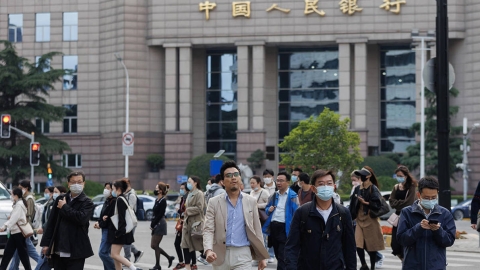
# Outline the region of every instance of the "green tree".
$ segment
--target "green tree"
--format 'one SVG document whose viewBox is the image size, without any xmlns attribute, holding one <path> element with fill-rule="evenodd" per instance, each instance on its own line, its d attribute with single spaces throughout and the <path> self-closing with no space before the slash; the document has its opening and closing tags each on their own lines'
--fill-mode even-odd
<svg viewBox="0 0 480 270">
<path fill-rule="evenodd" d="M 317 169 L 331 169 L 337 171 L 348 172 L 343 174 L 343 178 L 349 178 L 349 174 L 363 159 L 359 153 L 360 136 L 355 132 L 348 131 L 350 118 L 340 119 L 340 115 L 326 108 L 318 117 L 312 117 L 304 120 L 285 137 L 283 142 L 278 145 L 285 152 L 281 154 L 281 164 L 290 167 L 301 167 L 305 172 L 310 173 Z"/>
<path fill-rule="evenodd" d="M 26 59 L 18 55 L 13 45 L 7 41 L 0 41 L 4 48 L 0 52 L 0 112 L 11 114 L 12 118 L 12 126 L 28 133 L 35 132 L 35 140 L 41 144 L 40 150 L 41 154 L 40 165 L 35 167 L 35 174 L 41 174 L 46 175 L 47 163 L 51 164 L 54 178 L 60 179 L 68 174 L 69 170 L 59 165 L 59 161 L 49 160 L 51 156 L 63 153 L 70 150 L 69 145 L 62 141 L 51 139 L 37 131 L 34 122 L 37 118 L 42 119 L 46 122 L 62 121 L 65 112 L 64 108 L 51 105 L 47 103 L 45 98 L 54 88 L 54 83 L 60 81 L 63 75 L 68 74 L 68 70 L 50 68 L 50 62 L 53 57 L 62 54 L 57 52 L 51 52 L 41 56 L 37 63 L 31 63 Z M 30 164 L 29 160 L 30 150 L 30 140 L 12 130 L 10 139 L 0 139 L 0 173 L 4 180 L 12 178 L 14 186 L 20 180 L 30 176 Z"/>
<path fill-rule="evenodd" d="M 251 169 L 254 170 L 261 168 L 262 165 L 265 159 L 265 152 L 260 149 L 257 149 L 257 150 L 253 152 L 249 158 L 247 158 L 247 162 L 249 162 Z"/>
<path fill-rule="evenodd" d="M 210 176 L 210 161 L 213 160 L 214 153 L 209 153 L 211 154 L 204 154 L 196 157 L 191 160 L 188 164 L 185 171 L 185 175 L 192 176 L 190 175 L 195 175 L 201 178 L 202 187 L 206 187 L 205 186 Z M 228 160 L 230 159 L 225 156 L 221 156 L 217 159 L 224 161 Z"/>
<path fill-rule="evenodd" d="M 437 149 L 438 145 L 437 134 L 437 124 L 436 117 L 437 113 L 436 98 L 435 94 L 426 90 L 425 93 L 426 103 L 425 114 L 426 118 L 425 123 L 425 171 L 426 175 L 438 175 L 438 156 Z M 450 131 L 449 144 L 450 152 L 449 163 L 451 178 L 455 179 L 453 175 L 456 169 L 456 164 L 462 162 L 463 153 L 460 150 L 460 146 L 463 142 L 461 136 L 462 130 L 461 126 L 450 126 Z M 420 166 L 420 143 L 408 147 L 407 152 L 401 159 L 402 164 L 408 167 L 412 171 L 416 169 Z M 449 113 L 450 119 L 458 113 L 459 107 L 457 106 L 449 106 Z M 420 134 L 421 123 L 414 123 L 411 129 L 418 134 Z M 451 97 L 457 97 L 459 92 L 456 88 L 452 88 L 449 92 Z"/>
</svg>

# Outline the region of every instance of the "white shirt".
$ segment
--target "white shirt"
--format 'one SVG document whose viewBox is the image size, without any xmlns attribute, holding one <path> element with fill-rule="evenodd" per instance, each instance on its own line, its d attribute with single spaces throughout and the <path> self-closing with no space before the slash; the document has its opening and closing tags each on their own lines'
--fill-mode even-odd
<svg viewBox="0 0 480 270">
<path fill-rule="evenodd" d="M 265 184 L 264 187 L 264 189 L 268 191 L 269 194 L 271 194 L 275 193 L 276 186 L 274 181 L 272 184 L 272 186 L 270 186 L 270 187 Z"/>
<path fill-rule="evenodd" d="M 317 212 L 318 211 L 320 215 L 322 215 L 323 218 L 326 225 L 326 223 L 330 214 L 333 208 L 332 205 L 332 203 L 329 208 L 325 210 L 320 210 L 322 209 L 317 208 Z"/>
<path fill-rule="evenodd" d="M 285 212 L 286 204 L 288 196 L 289 188 L 284 192 L 283 196 L 279 191 L 275 193 L 279 194 L 278 198 L 278 202 L 276 207 L 273 213 L 272 219 L 270 220 L 278 222 L 285 223 Z"/>
</svg>

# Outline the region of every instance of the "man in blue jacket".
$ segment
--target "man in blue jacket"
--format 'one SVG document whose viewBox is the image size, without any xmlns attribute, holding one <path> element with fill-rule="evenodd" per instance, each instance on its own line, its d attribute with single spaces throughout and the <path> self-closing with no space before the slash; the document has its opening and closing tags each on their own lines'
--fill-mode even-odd
<svg viewBox="0 0 480 270">
<path fill-rule="evenodd" d="M 452 246 L 455 240 L 456 226 L 451 212 L 447 209 L 438 205 L 438 198 L 439 184 L 437 179 L 432 176 L 426 176 L 419 181 L 417 196 L 418 200 L 401 211 L 400 219 L 398 224 L 397 239 L 404 248 L 404 254 L 403 269 L 406 270 L 414 269 L 419 270 L 445 270 L 447 265 L 446 254 L 446 248 Z"/>
<path fill-rule="evenodd" d="M 285 260 L 285 245 L 294 213 L 299 206 L 298 197 L 296 193 L 289 189 L 290 176 L 287 172 L 283 171 L 278 173 L 276 183 L 278 191 L 277 191 L 271 195 L 265 209 L 268 216 L 268 218 L 263 227 L 263 232 L 269 236 L 268 241 L 268 245 L 269 247 L 273 246 L 275 255 L 277 259 L 277 270 L 282 270 L 286 269 Z"/>
</svg>

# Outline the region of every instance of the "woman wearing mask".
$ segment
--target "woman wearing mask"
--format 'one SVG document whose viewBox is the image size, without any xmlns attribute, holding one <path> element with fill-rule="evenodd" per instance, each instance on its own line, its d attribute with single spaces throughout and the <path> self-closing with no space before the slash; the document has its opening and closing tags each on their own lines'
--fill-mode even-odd
<svg viewBox="0 0 480 270">
<path fill-rule="evenodd" d="M 94 225 L 94 229 L 101 229 L 102 235 L 98 254 L 103 263 L 104 270 L 115 270 L 114 260 L 110 257 L 111 249 L 111 243 L 108 243 L 108 229 L 111 222 L 108 217 L 114 215 L 115 198 L 112 195 L 112 185 L 109 181 L 104 186 L 103 194 L 105 197 L 105 201 L 102 207 L 100 215 L 101 218 Z M 108 218 L 102 218 L 106 216 Z"/>
<path fill-rule="evenodd" d="M 185 258 L 186 268 L 195 270 L 198 269 L 196 263 L 195 251 L 199 251 L 203 250 L 203 240 L 201 239 L 191 237 L 192 225 L 196 222 L 204 222 L 204 211 L 205 201 L 200 182 L 200 178 L 196 176 L 191 176 L 187 182 L 187 187 L 190 191 L 187 197 L 186 204 L 185 203 L 184 222 L 182 232 L 182 240 L 181 245 L 184 249 L 184 253 L 189 252 L 190 258 Z M 190 263 L 190 259 L 191 259 L 191 265 Z"/>
<path fill-rule="evenodd" d="M 382 231 L 378 219 L 370 217 L 369 213 L 370 209 L 378 210 L 381 206 L 381 202 L 380 193 L 378 189 L 378 182 L 372 168 L 365 166 L 360 170 L 355 170 L 355 175 L 359 176 L 361 180 L 361 184 L 355 188 L 354 192 L 350 198 L 351 202 L 349 208 L 352 215 L 352 219 L 356 219 L 355 238 L 357 249 L 357 253 L 361 263 L 361 270 L 375 269 L 375 265 L 377 258 L 377 251 L 385 249 Z M 365 250 L 367 250 L 370 258 L 371 268 L 368 268 L 365 258 Z"/>
<path fill-rule="evenodd" d="M 54 188 L 54 192 L 53 199 L 56 200 L 56 199 L 59 195 L 63 195 L 67 193 L 67 191 L 66 187 L 62 186 L 57 186 Z M 55 195 L 56 194 L 58 195 Z"/>
<path fill-rule="evenodd" d="M 416 180 L 412 176 L 409 171 L 407 167 L 403 166 L 399 166 L 395 171 L 396 178 L 398 182 L 394 187 L 391 193 L 389 201 L 391 207 L 396 210 L 396 214 L 399 216 L 402 209 L 413 204 L 415 200 L 415 196 L 417 184 Z M 403 247 L 398 243 L 396 235 L 397 233 L 397 226 L 393 226 L 392 233 L 392 239 L 391 244 L 392 250 L 392 254 L 396 256 L 403 261 Z"/>
<path fill-rule="evenodd" d="M 167 205 L 165 197 L 167 193 L 169 186 L 162 182 L 159 182 L 155 188 L 154 193 L 157 197 L 153 209 L 153 217 L 150 226 L 151 231 L 152 229 L 151 248 L 155 250 L 155 255 L 156 263 L 154 267 L 149 269 L 152 270 L 161 269 L 160 262 L 160 254 L 164 255 L 168 260 L 168 268 L 170 268 L 175 257 L 168 255 L 159 245 L 162 240 L 164 235 L 167 235 L 167 224 L 165 218 L 165 213 Z"/>
<path fill-rule="evenodd" d="M 7 241 L 4 251 L 3 257 L 0 266 L 0 270 L 6 270 L 16 250 L 17 251 L 23 266 L 27 270 L 31 270 L 31 267 L 28 253 L 27 252 L 26 240 L 17 224 L 18 223 L 22 224 L 26 223 L 27 205 L 26 200 L 22 198 L 22 189 L 18 188 L 14 188 L 12 191 L 11 199 L 13 202 L 13 208 L 11 212 L 10 217 L 4 224 L 0 229 L 0 232 L 4 232 L 8 229 L 10 232 L 10 236 Z"/>
<path fill-rule="evenodd" d="M 190 253 L 186 250 L 182 250 L 181 246 L 182 234 L 182 228 L 176 228 L 176 235 L 174 244 L 178 258 L 179 258 L 179 263 L 172 269 L 177 270 L 185 268 L 184 258 L 185 256 L 185 261 L 190 261 Z M 185 204 L 189 191 L 187 187 L 187 182 L 181 184 L 179 193 L 181 193 L 177 200 L 176 208 L 180 218 L 180 223 L 183 227 L 183 223 L 185 208 Z"/>
<path fill-rule="evenodd" d="M 112 189 L 112 196 L 117 199 L 113 205 L 114 213 L 116 207 L 118 214 L 118 230 L 111 221 L 109 222 L 107 242 L 111 245 L 111 256 L 114 261 L 115 269 L 118 270 L 122 270 L 122 264 L 126 266 L 131 270 L 137 270 L 133 263 L 132 263 L 122 256 L 120 253 L 124 245 L 129 245 L 134 242 L 134 238 L 132 232 L 126 232 L 126 222 L 125 217 L 128 206 L 127 200 L 123 194 L 128 189 L 128 184 L 123 180 L 118 180 L 113 183 Z M 105 215 L 101 218 L 105 221 L 110 220 L 111 216 Z"/>
</svg>

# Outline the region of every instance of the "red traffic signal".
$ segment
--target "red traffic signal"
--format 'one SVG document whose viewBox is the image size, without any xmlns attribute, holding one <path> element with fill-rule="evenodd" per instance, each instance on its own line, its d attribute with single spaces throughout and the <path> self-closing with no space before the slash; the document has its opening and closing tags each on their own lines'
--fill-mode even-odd
<svg viewBox="0 0 480 270">
<path fill-rule="evenodd" d="M 1 138 L 9 138 L 10 136 L 10 135 L 11 115 L 7 114 L 2 114 L 1 117 L 0 137 Z"/>
<path fill-rule="evenodd" d="M 38 166 L 40 162 L 40 143 L 36 142 L 34 142 L 30 144 L 30 165 L 33 166 Z"/>
</svg>

